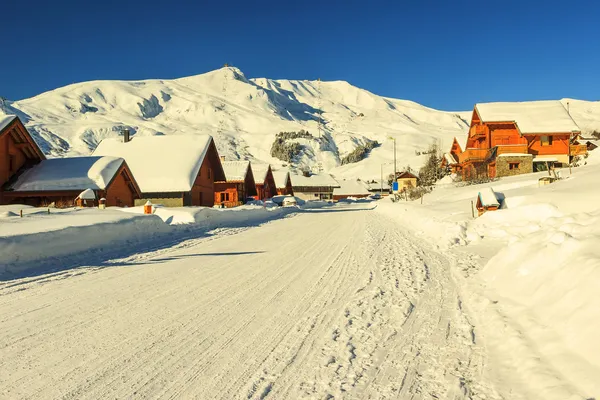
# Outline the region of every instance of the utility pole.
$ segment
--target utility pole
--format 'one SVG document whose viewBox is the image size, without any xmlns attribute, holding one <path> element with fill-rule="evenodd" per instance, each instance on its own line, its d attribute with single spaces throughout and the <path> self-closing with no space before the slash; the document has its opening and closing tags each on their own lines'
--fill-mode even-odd
<svg viewBox="0 0 600 400">
<path fill-rule="evenodd" d="M 383 164 L 381 164 L 381 172 L 380 189 L 380 195 L 383 196 Z"/>
<path fill-rule="evenodd" d="M 389 139 L 393 140 L 394 144 L 394 175 L 393 182 L 395 182 L 397 178 L 397 171 L 396 152 L 396 138 L 394 138 L 390 136 Z"/>
</svg>

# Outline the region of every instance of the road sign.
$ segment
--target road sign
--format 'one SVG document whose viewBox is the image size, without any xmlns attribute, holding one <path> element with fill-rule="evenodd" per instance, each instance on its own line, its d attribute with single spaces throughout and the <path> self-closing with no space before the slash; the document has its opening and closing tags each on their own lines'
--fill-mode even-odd
<svg viewBox="0 0 600 400">
<path fill-rule="evenodd" d="M 399 186 L 398 182 L 393 182 L 392 185 L 393 192 L 396 193 L 399 191 Z"/>
</svg>

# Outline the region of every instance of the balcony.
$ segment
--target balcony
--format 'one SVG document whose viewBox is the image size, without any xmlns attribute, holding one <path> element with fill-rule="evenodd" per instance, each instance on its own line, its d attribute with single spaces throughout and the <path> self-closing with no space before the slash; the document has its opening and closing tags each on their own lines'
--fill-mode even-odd
<svg viewBox="0 0 600 400">
<path fill-rule="evenodd" d="M 470 128 L 470 137 L 474 139 L 485 138 L 487 137 L 487 127 L 483 125 L 476 125 Z"/>
<path fill-rule="evenodd" d="M 484 149 L 468 148 L 463 152 L 459 154 L 459 163 L 463 163 L 468 161 L 475 162 L 480 161 L 484 161 L 487 157 L 490 149 Z"/>
<path fill-rule="evenodd" d="M 570 155 L 572 156 L 576 156 L 583 155 L 587 154 L 587 147 L 585 144 L 579 145 L 570 145 Z"/>
<path fill-rule="evenodd" d="M 511 153 L 518 154 L 526 154 L 528 153 L 528 149 L 527 144 L 516 144 L 514 145 L 500 145 L 496 146 L 497 148 L 496 152 L 496 156 L 503 154 Z"/>
</svg>

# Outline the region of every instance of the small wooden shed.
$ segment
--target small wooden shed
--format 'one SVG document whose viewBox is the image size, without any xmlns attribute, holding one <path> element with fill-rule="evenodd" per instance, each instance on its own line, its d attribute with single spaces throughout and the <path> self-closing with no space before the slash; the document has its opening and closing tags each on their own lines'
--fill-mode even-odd
<svg viewBox="0 0 600 400">
<path fill-rule="evenodd" d="M 488 211 L 494 211 L 499 209 L 501 205 L 497 195 L 492 188 L 485 188 L 478 193 L 476 207 L 478 211 L 478 215 L 480 216 Z"/>
</svg>

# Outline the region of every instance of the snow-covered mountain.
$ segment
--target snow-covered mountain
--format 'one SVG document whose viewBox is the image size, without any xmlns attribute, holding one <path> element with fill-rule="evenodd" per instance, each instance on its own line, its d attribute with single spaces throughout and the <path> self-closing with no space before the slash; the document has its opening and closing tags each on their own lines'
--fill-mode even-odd
<svg viewBox="0 0 600 400">
<path fill-rule="evenodd" d="M 454 137 L 466 135 L 470 112 L 444 112 L 428 108 L 413 102 L 381 97 L 343 81 L 328 82 L 291 80 L 247 79 L 238 68 L 225 67 L 205 74 L 173 80 L 117 81 L 94 81 L 75 84 L 44 93 L 32 98 L 14 102 L 4 101 L 0 103 L 0 113 L 18 114 L 45 152 L 50 156 L 89 155 L 103 138 L 119 136 L 125 127 L 135 135 L 210 134 L 214 136 L 220 152 L 229 160 L 243 159 L 303 167 L 320 168 L 337 176 L 369 178 L 379 176 L 382 163 L 385 173 L 392 171 L 394 137 L 396 144 L 399 169 L 409 165 L 417 169 L 426 157 L 417 155 L 436 142 L 447 148 Z M 301 151 L 290 163 L 271 157 L 271 147 L 278 132 L 307 130 L 313 137 L 287 139 L 286 143 L 299 142 Z M 600 129 L 600 102 L 570 101 L 570 110 L 582 129 Z M 362 162 L 341 165 L 342 159 L 358 147 L 375 140 L 380 143 Z M 322 130 L 317 129 L 321 118 Z"/>
</svg>

